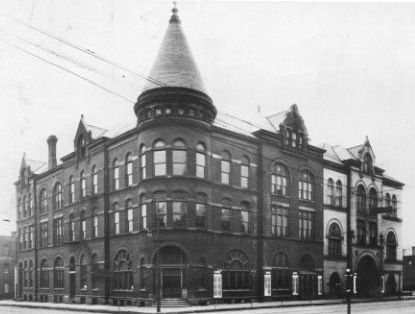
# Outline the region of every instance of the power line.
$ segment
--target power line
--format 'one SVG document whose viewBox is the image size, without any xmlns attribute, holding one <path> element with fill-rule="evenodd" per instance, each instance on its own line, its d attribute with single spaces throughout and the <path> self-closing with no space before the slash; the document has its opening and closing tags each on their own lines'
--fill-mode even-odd
<svg viewBox="0 0 415 314">
<path fill-rule="evenodd" d="M 46 36 L 60 42 L 85 53 L 104 62 L 105 62 L 123 70 L 138 77 L 146 80 L 158 86 L 163 87 L 167 86 L 166 84 L 158 80 L 151 77 L 140 74 L 127 68 L 96 53 L 87 48 L 84 48 L 79 45 L 75 44 L 44 31 L 37 28 L 29 24 L 19 20 L 13 17 L 7 17 L 19 24 L 23 25 L 28 28 L 33 30 Z"/>
</svg>

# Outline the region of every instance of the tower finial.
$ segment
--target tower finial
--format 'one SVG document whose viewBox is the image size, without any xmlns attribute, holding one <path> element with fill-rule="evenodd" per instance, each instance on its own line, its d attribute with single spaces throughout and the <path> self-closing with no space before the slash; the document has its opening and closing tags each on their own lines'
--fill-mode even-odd
<svg viewBox="0 0 415 314">
<path fill-rule="evenodd" d="M 173 1 L 172 15 L 170 19 L 170 23 L 180 23 L 180 20 L 177 14 L 178 13 L 177 2 L 175 1 Z"/>
</svg>

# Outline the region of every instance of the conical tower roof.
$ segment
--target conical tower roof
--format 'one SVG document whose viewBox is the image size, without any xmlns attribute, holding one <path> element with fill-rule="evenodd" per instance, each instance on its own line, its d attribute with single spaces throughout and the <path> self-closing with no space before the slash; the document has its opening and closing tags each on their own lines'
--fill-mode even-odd
<svg viewBox="0 0 415 314">
<path fill-rule="evenodd" d="M 181 23 L 177 14 L 178 11 L 176 7 L 172 9 L 173 14 L 170 19 L 169 24 L 157 56 L 149 75 L 148 80 L 142 92 L 162 87 L 175 87 L 192 89 L 207 94 L 199 71 L 195 62 L 181 26 Z"/>
</svg>

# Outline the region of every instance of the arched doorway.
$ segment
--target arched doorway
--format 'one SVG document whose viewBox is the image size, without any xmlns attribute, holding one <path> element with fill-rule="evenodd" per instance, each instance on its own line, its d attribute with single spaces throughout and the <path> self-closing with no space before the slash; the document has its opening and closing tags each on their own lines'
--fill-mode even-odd
<svg viewBox="0 0 415 314">
<path fill-rule="evenodd" d="M 159 258 L 160 272 L 161 294 L 161 298 L 175 298 L 186 297 L 183 294 L 183 290 L 187 289 L 187 268 L 188 264 L 187 259 L 185 254 L 182 250 L 177 247 L 171 246 L 168 246 L 161 248 L 159 252 L 155 255 L 154 259 L 154 263 L 157 264 L 157 258 Z M 154 282 L 156 282 L 156 273 L 154 273 Z"/>
<path fill-rule="evenodd" d="M 364 256 L 360 261 L 357 268 L 357 291 L 359 296 L 370 297 L 376 296 L 379 285 L 379 271 L 374 260 L 369 256 Z"/>
<path fill-rule="evenodd" d="M 395 295 L 396 293 L 397 284 L 396 281 L 394 274 L 389 274 L 386 283 L 386 294 L 389 295 Z"/>
<path fill-rule="evenodd" d="M 336 272 L 335 272 L 330 276 L 329 283 L 329 296 L 332 297 L 340 297 L 341 295 L 341 280 L 339 274 Z"/>
</svg>

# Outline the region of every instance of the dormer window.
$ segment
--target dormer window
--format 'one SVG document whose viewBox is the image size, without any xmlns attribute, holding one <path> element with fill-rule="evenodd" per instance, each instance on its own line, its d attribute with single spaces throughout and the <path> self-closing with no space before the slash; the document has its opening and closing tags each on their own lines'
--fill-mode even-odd
<svg viewBox="0 0 415 314">
<path fill-rule="evenodd" d="M 292 135 L 291 146 L 295 148 L 296 146 L 297 148 L 297 133 L 293 132 L 292 131 Z"/>
<path fill-rule="evenodd" d="M 290 142 L 291 133 L 289 129 L 287 129 L 285 133 L 285 137 L 284 141 L 285 145 L 287 145 L 288 146 Z"/>
<path fill-rule="evenodd" d="M 86 141 L 84 136 L 82 135 L 80 135 L 77 142 L 77 147 L 78 157 L 85 157 L 86 153 Z"/>
<path fill-rule="evenodd" d="M 372 158 L 369 153 L 367 153 L 364 155 L 363 164 L 363 169 L 362 167 L 363 172 L 373 172 L 373 163 Z"/>
</svg>

